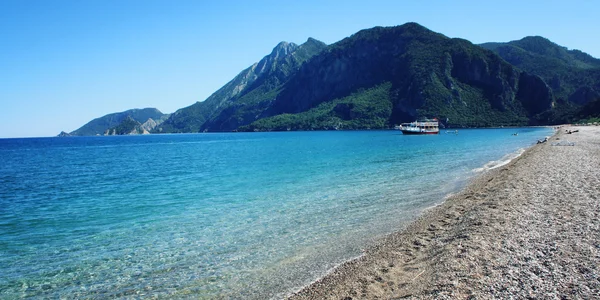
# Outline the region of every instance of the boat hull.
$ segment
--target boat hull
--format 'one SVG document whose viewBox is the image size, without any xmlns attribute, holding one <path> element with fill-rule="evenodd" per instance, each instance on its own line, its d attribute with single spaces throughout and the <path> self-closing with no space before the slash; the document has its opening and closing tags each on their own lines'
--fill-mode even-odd
<svg viewBox="0 0 600 300">
<path fill-rule="evenodd" d="M 422 135 L 435 134 L 439 134 L 439 131 L 425 132 L 411 131 L 405 130 L 401 130 L 402 133 L 408 135 Z"/>
</svg>

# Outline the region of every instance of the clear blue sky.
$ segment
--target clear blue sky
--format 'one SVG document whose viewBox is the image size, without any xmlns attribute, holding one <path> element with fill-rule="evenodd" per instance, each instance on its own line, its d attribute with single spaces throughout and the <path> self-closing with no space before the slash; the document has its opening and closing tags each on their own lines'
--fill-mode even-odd
<svg viewBox="0 0 600 300">
<path fill-rule="evenodd" d="M 311 0 L 299 1 L 256 1 L 111 0 L 57 1 L 1 0 L 0 5 L 0 137 L 54 136 L 62 130 L 70 132 L 96 117 L 133 108 L 155 107 L 166 113 L 202 101 L 244 69 L 268 54 L 279 41 L 302 43 L 311 36 L 330 45 L 364 28 L 399 25 L 409 22 L 417 22 L 430 29 L 450 37 L 461 37 L 476 43 L 516 40 L 529 35 L 541 35 L 560 45 L 581 50 L 599 58 L 600 1 L 536 1 L 400 1 L 396 0 L 344 1 Z"/>
</svg>

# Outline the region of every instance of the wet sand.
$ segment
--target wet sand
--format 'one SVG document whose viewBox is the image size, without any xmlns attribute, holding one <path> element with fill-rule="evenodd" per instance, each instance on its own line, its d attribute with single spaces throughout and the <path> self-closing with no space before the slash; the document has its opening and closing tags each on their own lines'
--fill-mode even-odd
<svg viewBox="0 0 600 300">
<path fill-rule="evenodd" d="M 433 298 L 437 299 L 544 298 L 583 299 L 600 298 L 600 127 L 565 127 L 545 143 L 535 145 L 509 164 L 490 171 L 474 179 L 465 190 L 425 213 L 404 230 L 390 235 L 365 252 L 360 258 L 343 264 L 318 281 L 289 297 L 293 299 L 376 299 Z M 564 130 L 580 130 L 568 135 Z M 571 143 L 575 146 L 564 146 Z"/>
</svg>

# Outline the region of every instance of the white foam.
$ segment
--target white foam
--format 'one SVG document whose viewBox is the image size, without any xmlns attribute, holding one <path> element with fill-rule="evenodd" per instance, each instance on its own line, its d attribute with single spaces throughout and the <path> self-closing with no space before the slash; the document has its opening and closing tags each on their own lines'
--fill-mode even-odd
<svg viewBox="0 0 600 300">
<path fill-rule="evenodd" d="M 339 268 L 343 265 L 350 262 L 359 260 L 360 259 L 365 256 L 365 252 L 363 249 L 363 252 L 359 255 L 349 259 L 337 264 L 330 268 L 320 277 L 301 287 L 296 287 L 295 291 L 293 292 L 289 292 L 285 293 L 286 297 L 287 298 L 292 296 L 292 295 L 300 293 L 300 292 L 314 284 L 322 280 L 329 275 Z"/>
<path fill-rule="evenodd" d="M 490 161 L 480 168 L 476 168 L 472 170 L 473 172 L 478 173 L 491 170 L 496 168 L 501 167 L 509 163 L 516 158 L 520 156 L 525 152 L 525 148 L 521 148 L 516 151 L 512 153 L 510 153 L 502 157 L 501 159 L 497 160 Z"/>
</svg>

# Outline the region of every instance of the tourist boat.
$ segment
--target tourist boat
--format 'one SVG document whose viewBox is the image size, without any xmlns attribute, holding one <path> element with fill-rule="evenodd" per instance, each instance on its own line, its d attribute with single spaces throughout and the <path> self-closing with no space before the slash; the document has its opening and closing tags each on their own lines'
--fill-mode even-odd
<svg viewBox="0 0 600 300">
<path fill-rule="evenodd" d="M 409 123 L 404 123 L 399 126 L 399 130 L 401 130 L 403 134 L 439 134 L 439 123 L 437 119 L 431 120 L 416 121 Z"/>
</svg>

